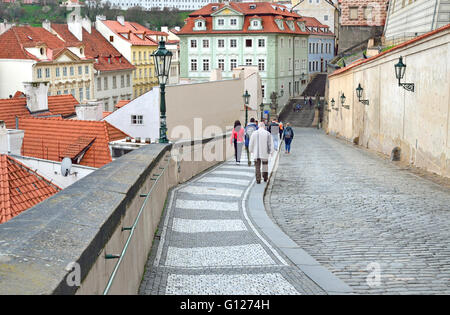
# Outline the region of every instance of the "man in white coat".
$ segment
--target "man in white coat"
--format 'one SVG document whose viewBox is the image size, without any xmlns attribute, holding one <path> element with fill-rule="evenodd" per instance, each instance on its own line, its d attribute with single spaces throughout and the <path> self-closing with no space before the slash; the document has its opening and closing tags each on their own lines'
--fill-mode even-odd
<svg viewBox="0 0 450 315">
<path fill-rule="evenodd" d="M 262 165 L 262 175 L 266 183 L 268 179 L 268 161 L 270 156 L 274 150 L 273 140 L 271 134 L 267 131 L 266 131 L 264 122 L 261 122 L 257 131 L 254 131 L 251 136 L 249 145 L 249 149 L 255 161 L 256 177 L 256 181 L 259 185 L 261 182 L 261 163 Z"/>
</svg>

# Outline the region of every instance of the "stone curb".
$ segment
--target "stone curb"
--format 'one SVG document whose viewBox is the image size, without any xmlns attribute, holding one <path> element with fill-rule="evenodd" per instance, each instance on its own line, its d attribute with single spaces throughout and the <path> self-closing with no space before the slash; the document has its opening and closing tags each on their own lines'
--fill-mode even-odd
<svg viewBox="0 0 450 315">
<path fill-rule="evenodd" d="M 249 214 L 252 220 L 272 243 L 300 269 L 304 273 L 315 283 L 329 295 L 339 295 L 350 294 L 354 291 L 348 285 L 323 266 L 305 251 L 301 248 L 274 223 L 269 217 L 264 204 L 264 198 L 268 191 L 271 185 L 272 179 L 277 170 L 280 153 L 281 150 L 278 150 L 268 180 L 267 185 L 256 185 L 251 189 L 248 201 L 248 205 Z M 280 149 L 282 144 L 281 140 Z"/>
</svg>

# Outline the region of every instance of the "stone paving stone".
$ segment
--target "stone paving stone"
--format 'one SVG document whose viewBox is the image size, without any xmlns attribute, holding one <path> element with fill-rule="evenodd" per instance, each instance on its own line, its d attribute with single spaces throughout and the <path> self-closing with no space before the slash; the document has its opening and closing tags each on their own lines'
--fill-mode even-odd
<svg viewBox="0 0 450 315">
<path fill-rule="evenodd" d="M 254 170 L 242 165 L 237 166 L 227 162 L 221 166 L 173 190 L 159 226 L 146 267 L 146 271 L 138 293 L 142 294 L 326 294 L 322 289 L 293 264 L 287 265 L 280 259 L 288 259 L 280 252 L 275 252 L 269 247 L 274 245 L 268 240 L 261 239 L 260 233 L 246 218 L 244 196 L 253 180 Z"/>
<path fill-rule="evenodd" d="M 296 128 L 291 155 L 282 154 L 270 194 L 266 200 L 270 205 L 272 217 L 285 233 L 314 258 L 353 288 L 356 293 L 367 294 L 397 294 L 406 292 L 424 294 L 433 293 L 450 294 L 450 271 L 442 268 L 450 266 L 450 191 L 446 188 L 419 177 L 402 169 L 372 153 L 328 136 L 317 130 Z M 380 264 L 381 282 L 379 286 L 368 286 L 367 281 L 370 271 L 366 268 L 371 262 Z M 401 280 L 412 277 L 413 281 Z"/>
</svg>

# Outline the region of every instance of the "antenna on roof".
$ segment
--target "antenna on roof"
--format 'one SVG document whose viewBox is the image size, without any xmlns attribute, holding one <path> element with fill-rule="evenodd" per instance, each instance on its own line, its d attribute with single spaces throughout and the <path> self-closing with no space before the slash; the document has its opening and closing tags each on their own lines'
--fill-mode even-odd
<svg viewBox="0 0 450 315">
<path fill-rule="evenodd" d="M 67 157 L 66 157 L 62 160 L 61 165 L 61 175 L 65 177 L 66 177 L 71 174 L 70 173 L 72 166 L 72 162 L 71 158 Z"/>
</svg>

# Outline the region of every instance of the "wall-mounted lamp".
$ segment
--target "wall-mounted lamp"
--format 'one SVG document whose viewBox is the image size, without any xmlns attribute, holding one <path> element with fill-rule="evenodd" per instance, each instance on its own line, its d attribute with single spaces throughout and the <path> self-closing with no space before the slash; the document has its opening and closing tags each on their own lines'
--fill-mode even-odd
<svg viewBox="0 0 450 315">
<path fill-rule="evenodd" d="M 399 61 L 396 65 L 395 63 L 395 73 L 399 83 L 399 86 L 402 86 L 405 90 L 409 91 L 414 92 L 415 87 L 414 83 L 401 83 L 401 81 L 403 78 L 405 74 L 406 69 L 406 65 L 403 63 L 403 59 L 400 55 Z"/>
<path fill-rule="evenodd" d="M 341 100 L 341 104 L 343 108 L 349 109 L 351 107 L 348 105 L 344 105 L 345 103 L 346 98 L 343 92 L 340 98 Z"/>
<path fill-rule="evenodd" d="M 333 97 L 331 101 L 330 101 L 332 108 L 333 109 L 337 111 L 340 109 L 338 107 L 334 107 L 335 105 L 335 101 Z"/>
<path fill-rule="evenodd" d="M 365 105 L 369 105 L 369 100 L 364 100 L 360 99 L 362 98 L 363 87 L 362 89 L 361 85 L 360 83 L 356 89 L 356 92 L 359 102 L 364 104 Z"/>
</svg>

